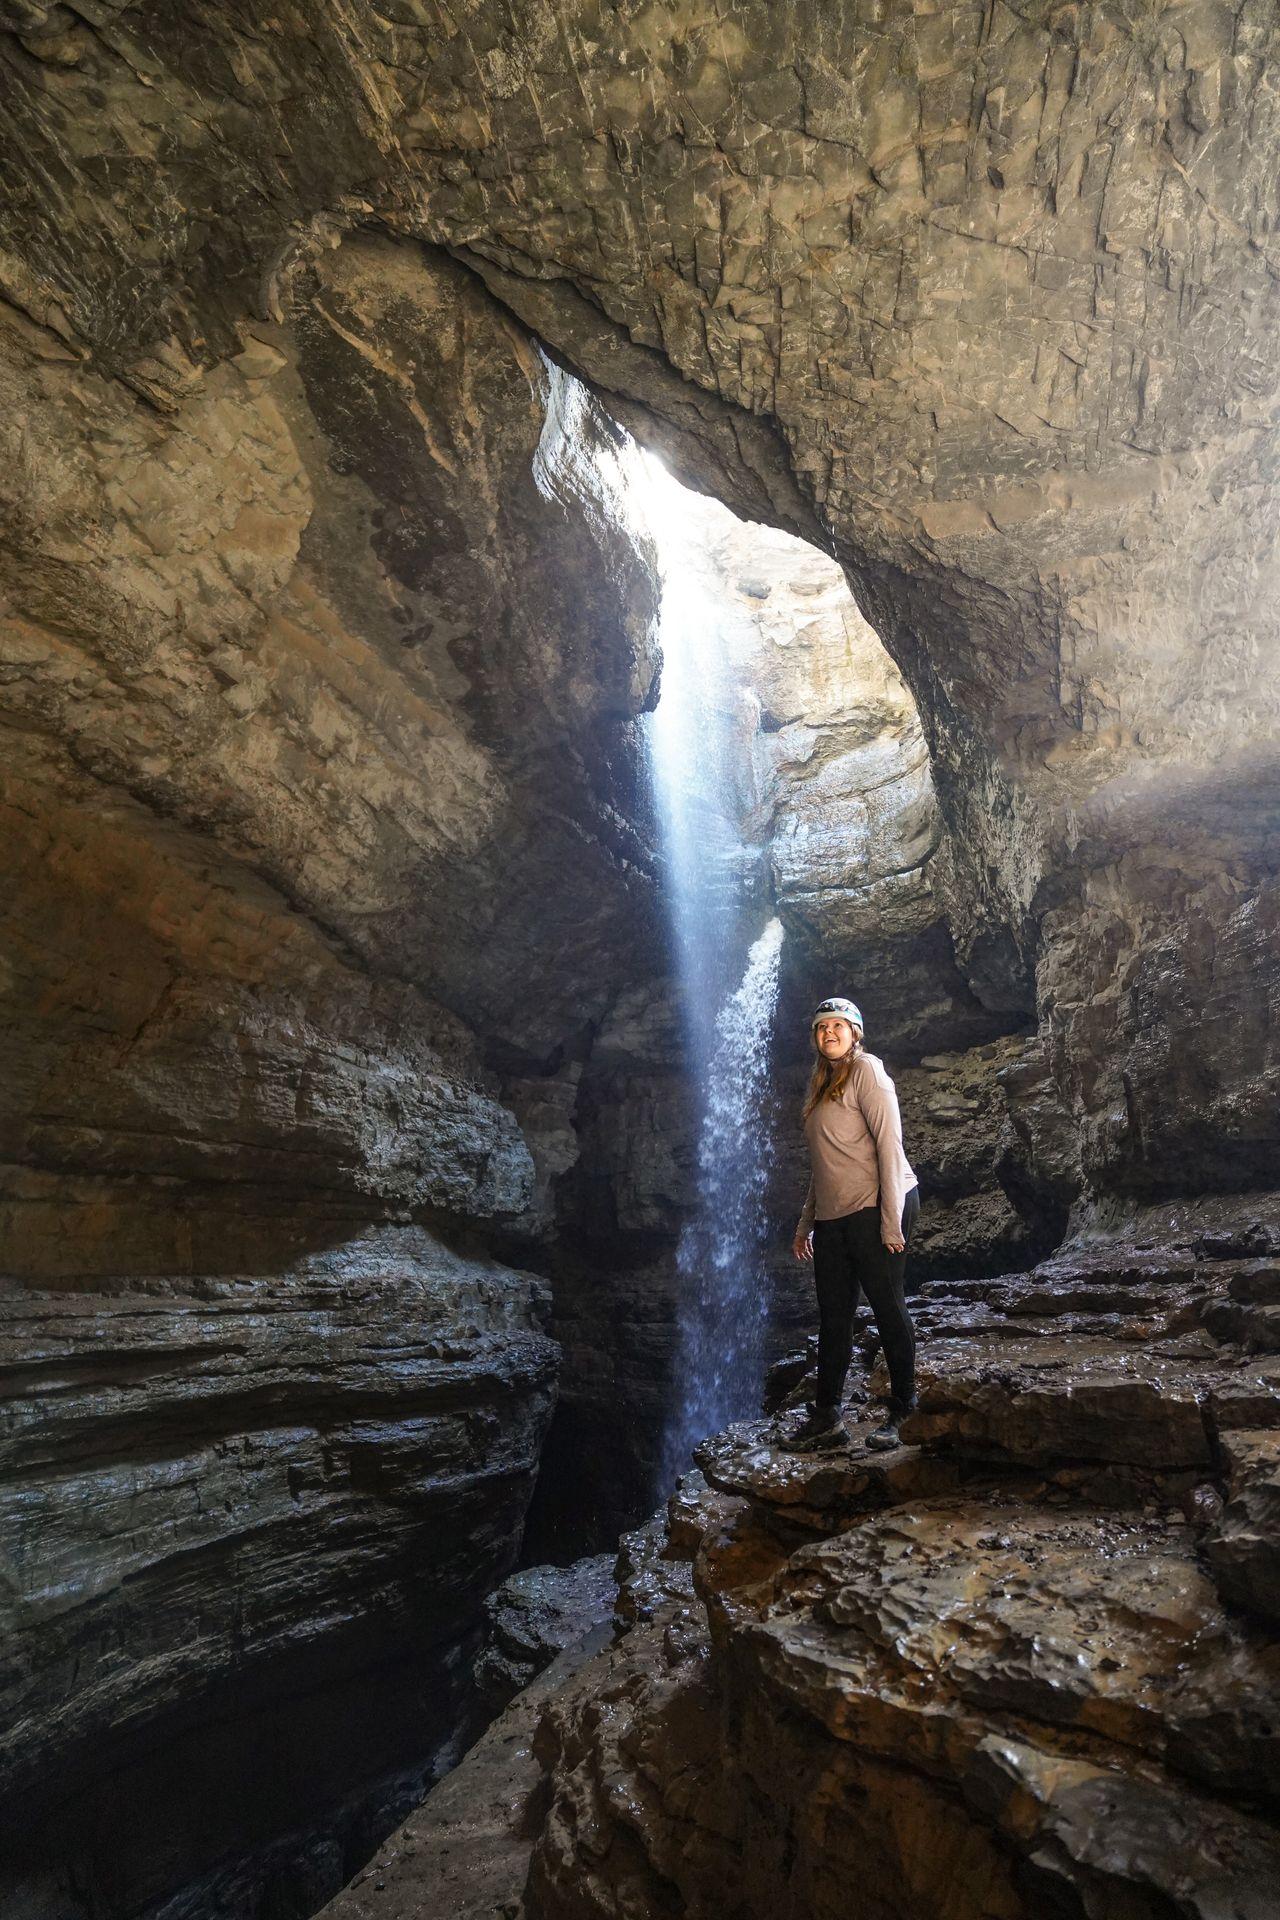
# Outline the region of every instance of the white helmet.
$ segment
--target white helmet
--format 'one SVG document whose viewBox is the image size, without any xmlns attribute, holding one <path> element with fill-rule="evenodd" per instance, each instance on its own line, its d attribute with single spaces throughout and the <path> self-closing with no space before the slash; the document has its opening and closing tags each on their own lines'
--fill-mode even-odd
<svg viewBox="0 0 1280 1920">
<path fill-rule="evenodd" d="M 815 1010 L 811 1023 L 811 1029 L 815 1027 L 821 1019 L 828 1017 L 837 1017 L 846 1021 L 861 1034 L 865 1030 L 861 1012 L 854 1002 L 844 998 L 837 997 L 824 1000 Z"/>
</svg>

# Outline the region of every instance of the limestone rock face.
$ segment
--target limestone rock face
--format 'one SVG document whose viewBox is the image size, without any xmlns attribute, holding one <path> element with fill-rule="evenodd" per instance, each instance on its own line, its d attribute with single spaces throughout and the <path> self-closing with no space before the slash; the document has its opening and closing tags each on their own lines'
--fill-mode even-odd
<svg viewBox="0 0 1280 1920">
<path fill-rule="evenodd" d="M 4 1018 L 3 1201 L 8 1271 L 61 1286 L 244 1267 L 275 1246 L 282 1260 L 376 1214 L 421 1207 L 490 1221 L 518 1219 L 531 1202 L 534 1167 L 513 1116 L 483 1087 L 478 1045 L 464 1026 L 406 982 L 371 976 L 262 880 L 203 851 L 193 835 L 83 778 L 22 782 L 7 769 L 10 881 L 3 905 L 10 969 Z"/>
<path fill-rule="evenodd" d="M 1232 1430 L 1224 1441 L 1228 1466 L 1227 1503 L 1207 1548 L 1217 1581 L 1228 1596 L 1274 1624 L 1280 1616 L 1280 1571 L 1276 1548 L 1276 1505 L 1280 1487 L 1277 1465 L 1280 1443 L 1273 1428 Z"/>
<path fill-rule="evenodd" d="M 466 1707 L 465 1649 L 485 1592 L 512 1564 L 553 1397 L 557 1351 L 543 1330 L 544 1284 L 489 1261 L 458 1257 L 421 1230 L 382 1228 L 269 1275 L 199 1279 L 185 1291 L 4 1293 L 0 1304 L 8 1411 L 0 1518 L 7 1550 L 3 1752 L 0 1785 L 18 1843 L 6 1848 L 3 1902 L 11 1911 L 77 1911 L 84 1887 L 107 1887 L 122 1911 L 147 1911 L 181 1883 L 195 1909 L 249 1911 L 265 1897 L 296 1899 L 341 1883 L 385 1822 L 414 1798 Z"/>
<path fill-rule="evenodd" d="M 701 797 L 723 817 L 724 840 L 744 869 L 738 882 L 749 902 L 767 900 L 785 925 L 782 996 L 787 1016 L 802 1006 L 801 1036 L 814 998 L 824 997 L 834 977 L 850 984 L 880 1048 L 917 1055 L 944 1040 L 955 1046 L 1002 1031 L 1007 1021 L 980 1006 L 956 966 L 938 874 L 945 838 L 919 715 L 903 678 L 859 610 L 837 562 L 789 533 L 737 520 L 719 504 L 684 491 L 673 499 L 670 485 L 660 490 L 662 566 L 672 572 L 677 616 L 715 621 L 715 661 L 708 692 L 729 750 L 720 788 Z"/>
<path fill-rule="evenodd" d="M 685 377 L 777 427 L 797 476 L 854 567 L 861 601 L 913 682 L 938 759 L 939 791 L 963 877 L 961 950 L 991 997 L 1025 995 L 1037 890 L 1070 849 L 1105 884 L 1127 851 L 1173 835 L 1191 859 L 1222 833 L 1254 868 L 1275 798 L 1248 792 L 1276 696 L 1269 645 L 1274 526 L 1258 459 L 1273 419 L 1277 384 L 1260 239 L 1269 229 L 1273 120 L 1263 109 L 1274 22 L 1197 4 L 1147 34 L 1100 6 L 1033 23 L 963 7 L 936 16 L 895 4 L 876 12 L 751 8 L 641 37 L 628 21 L 570 13 L 557 46 L 539 15 L 504 42 L 496 101 L 491 56 L 450 46 L 427 66 L 416 105 L 450 155 L 426 159 L 429 216 L 519 306 L 526 296 L 551 334 L 560 283 L 567 282 L 566 338 L 581 339 L 581 295 L 603 310 L 616 362 L 660 351 Z M 592 376 L 627 391 L 601 343 Z M 1204 578 L 1206 594 L 1189 606 L 1182 578 Z M 549 127 L 537 104 L 554 93 L 562 113 Z M 1209 288 L 1232 285 L 1229 319 Z M 618 211 L 608 223 L 587 217 L 604 200 Z M 1125 74 L 1123 126 L 1113 115 Z"/>
<path fill-rule="evenodd" d="M 759 517 L 830 541 L 919 702 L 947 843 L 939 871 L 962 969 L 989 1008 L 1042 1015 L 1057 1092 L 1082 1126 L 1085 1173 L 1106 1187 L 1157 1198 L 1172 1164 L 1218 1187 L 1240 1184 L 1240 1160 L 1199 1156 L 1205 1108 L 1220 1109 L 1256 1166 L 1274 1146 L 1274 1060 L 1228 1049 L 1216 1094 L 1193 1075 L 1170 1097 L 1165 1061 L 1195 1061 L 1206 988 L 1223 1023 L 1242 1034 L 1276 989 L 1269 949 L 1258 943 L 1277 808 L 1266 746 L 1275 720 L 1275 498 L 1266 463 L 1278 389 L 1268 251 L 1277 131 L 1266 76 L 1277 49 L 1268 13 L 1196 0 L 1151 24 L 1098 2 L 1036 21 L 971 0 L 940 13 L 747 4 L 704 18 L 533 7 L 511 21 L 478 9 L 464 34 L 443 7 L 403 21 L 308 2 L 262 38 L 216 7 L 192 22 L 92 30 L 61 10 L 30 6 L 7 41 L 6 130 L 41 192 L 11 196 L 4 280 L 50 383 L 82 380 L 81 355 L 168 418 L 230 380 L 246 314 L 284 313 L 294 261 L 354 220 L 446 246 L 590 378 L 631 426 L 647 420 L 687 474 Z M 232 566 L 281 568 L 300 535 L 304 496 L 270 415 L 258 431 L 279 472 L 253 523 L 226 530 Z M 356 355 L 348 295 L 313 310 L 310 364 Z M 492 770 L 446 738 L 435 749 L 460 792 L 492 793 Z M 1208 967 L 1202 930 L 1229 926 L 1227 965 Z M 384 939 L 400 924 L 377 888 L 366 904 Z M 91 106 L 98 168 L 84 164 L 76 126 Z M 231 703 L 258 699 L 241 675 Z"/>
<path fill-rule="evenodd" d="M 648 578 L 625 534 L 591 506 L 591 411 L 579 410 L 579 444 L 542 440 L 554 374 L 460 269 L 411 245 L 358 236 L 294 271 L 279 292 L 278 321 L 246 323 L 240 351 L 197 380 L 174 413 L 157 416 L 126 390 L 11 323 L 5 377 L 15 558 L 7 706 L 55 768 L 70 760 L 159 812 L 209 833 L 378 971 L 396 973 L 538 1056 L 602 1004 L 622 965 L 615 911 L 629 840 L 612 785 L 627 778 L 631 715 L 649 692 Z M 581 972 L 559 963 L 571 928 Z"/>
<path fill-rule="evenodd" d="M 1275 1187 L 1275 956 L 1280 949 L 1275 882 L 1254 888 L 1241 884 L 1226 842 L 1200 862 L 1153 850 L 1138 870 L 1087 885 L 1081 902 L 1049 915 L 1041 978 L 1053 1008 L 1050 1029 L 1068 1111 L 1076 1118 L 1083 1171 L 1094 1186 L 1148 1201 L 1201 1190 L 1244 1191 Z M 1241 818 L 1247 827 L 1252 803 L 1245 801 Z"/>
<path fill-rule="evenodd" d="M 554 1806 L 533 1866 L 545 1911 L 836 1911 L 855 1871 L 887 1914 L 1021 1915 L 1056 1906 L 1252 1916 L 1275 1877 L 1274 1825 L 1242 1783 L 1275 1687 L 1257 1620 L 1273 1617 L 1273 1331 L 1266 1293 L 1248 1298 L 1180 1242 L 1165 1266 L 1101 1256 L 982 1291 L 1077 1219 L 1276 1184 L 1277 21 L 1254 3 L 198 11 L 16 2 L 0 20 L 0 527 L 5 555 L 6 1266 L 46 1291 L 18 1301 L 16 1368 L 71 1361 L 40 1317 L 84 1313 L 121 1349 L 128 1388 L 100 1432 L 95 1383 L 77 1375 L 55 1411 L 95 1438 L 107 1535 L 66 1550 L 108 1584 L 88 1677 L 75 1665 L 85 1615 L 38 1606 L 25 1681 L 60 1689 L 35 1707 L 53 1765 L 101 1704 L 157 1739 L 178 1626 L 207 1604 L 215 1687 L 261 1660 L 264 1722 L 290 1676 L 357 1691 L 343 1636 L 409 1577 L 360 1549 L 318 1590 L 287 1550 L 323 1510 L 396 1553 L 431 1486 L 414 1428 L 416 1281 L 377 1299 L 372 1386 L 358 1354 L 321 1381 L 314 1329 L 278 1359 L 329 1284 L 361 1294 L 364 1235 L 557 1234 L 558 1327 L 594 1371 L 618 1450 L 642 1459 L 669 1363 L 671 1218 L 692 1177 L 634 719 L 654 697 L 649 568 L 609 501 L 611 434 L 550 351 L 680 471 L 755 519 L 818 539 L 903 677 L 865 639 L 760 620 L 754 847 L 815 973 L 848 966 L 875 1012 L 938 1209 L 923 1254 L 937 1357 L 908 1457 L 819 1491 L 759 1433 L 707 1459 L 736 1500 L 698 1579 L 621 1657 L 613 1714 L 586 1693 L 547 1720 Z M 447 1692 L 522 1515 L 550 1361 L 455 1271 L 460 1419 L 476 1503 L 447 1524 L 475 1544 L 483 1581 L 444 1584 L 422 1617 Z M 210 1442 L 186 1404 L 208 1377 L 175 1343 L 251 1274 L 255 1321 L 231 1369 L 263 1375 L 251 1419 L 242 1404 Z M 921 1706 L 929 1650 L 896 1616 L 958 1612 L 961 1596 L 984 1635 L 948 1650 L 937 1719 Z M 158 1900 L 218 1864 L 214 1826 L 140 1864 L 129 1899 Z M 154 1604 L 156 1667 L 117 1666 L 109 1609 Z M 185 1486 L 175 1449 L 259 1434 L 239 1480 L 222 1455 Z M 361 1419 L 327 1454 L 314 1395 L 354 1394 Z M 208 1878 L 191 1898 L 259 1912 L 293 1899 Z M 1214 1599 L 1173 1515 L 1208 1524 Z M 1122 1571 L 1123 1619 L 1091 1579 L 1091 1551 Z M 802 965 L 779 1017 L 797 1031 L 815 997 Z M 236 1562 L 184 1607 L 187 1567 Z M 1102 1642 L 1120 1635 L 1121 1677 L 1103 1674 Z"/>
<path fill-rule="evenodd" d="M 482 1598 L 514 1565 L 553 1397 L 557 1354 L 537 1284 L 518 1269 L 545 1217 L 555 1124 L 524 1138 L 495 1066 L 528 1112 L 556 1110 L 539 1074 L 575 1052 L 629 972 L 648 972 L 649 858 L 635 729 L 654 677 L 649 564 L 608 493 L 613 430 L 465 270 L 415 241 L 325 227 L 248 284 L 225 258 L 210 276 L 202 342 L 156 348 L 144 367 L 108 347 L 142 285 L 126 271 L 81 338 L 18 288 L 1 321 L 4 714 L 0 1182 L 14 1450 L 4 1470 L 5 1541 L 13 1556 L 7 1807 L 27 1837 L 5 1896 L 26 1910 L 313 1910 L 422 1789 L 465 1723 Z M 43 111 L 28 83 L 83 86 L 80 28 L 56 21 L 59 49 L 25 16 L 35 54 L 5 26 L 6 112 Z M 49 209 L 24 200 L 28 242 Z"/>
<path fill-rule="evenodd" d="M 682 559 L 716 609 L 727 697 L 735 697 L 733 718 L 741 738 L 742 787 L 723 796 L 741 835 L 766 849 L 773 897 L 790 939 L 859 971 L 871 948 L 900 948 L 942 916 L 929 871 L 942 835 L 920 722 L 910 694 L 880 641 L 860 615 L 837 563 L 792 535 L 737 521 L 716 504 L 684 495 Z"/>
<path fill-rule="evenodd" d="M 894 1452 L 861 1450 L 871 1420 L 853 1407 L 846 1442 L 817 1455 L 788 1452 L 783 1422 L 744 1422 L 698 1451 L 712 1496 L 686 1496 L 631 1556 L 627 1582 L 650 1600 L 621 1644 L 545 1700 L 539 1742 L 552 1796 L 532 1853 L 528 1909 L 550 1919 L 615 1913 L 806 1917 L 847 1912 L 852 1875 L 890 1920 L 1133 1911 L 1160 1917 L 1268 1914 L 1280 1861 L 1274 1790 L 1277 1663 L 1265 1486 L 1280 1409 L 1280 1381 L 1271 1360 L 1211 1334 L 1217 1303 L 1267 1287 L 1266 1264 L 1180 1243 L 1166 1218 L 1164 1243 L 1105 1242 L 996 1284 L 979 1312 L 941 1286 L 924 1301 L 930 1320 L 923 1399 Z M 653 1575 L 691 1554 L 692 1590 Z M 1214 1533 L 1215 1481 L 1237 1489 Z"/>
</svg>

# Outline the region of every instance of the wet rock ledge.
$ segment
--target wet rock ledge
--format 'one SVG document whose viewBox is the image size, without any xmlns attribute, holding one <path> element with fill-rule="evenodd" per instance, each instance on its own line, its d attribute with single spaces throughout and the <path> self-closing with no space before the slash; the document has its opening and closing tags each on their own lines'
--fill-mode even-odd
<svg viewBox="0 0 1280 1920">
<path fill-rule="evenodd" d="M 883 1920 L 1039 1920 L 1045 1915 L 1160 1920 L 1273 1920 L 1280 1877 L 1280 1645 L 1275 1512 L 1280 1493 L 1280 1260 L 1256 1231 L 1094 1243 L 1028 1273 L 934 1290 L 921 1306 L 927 1358 L 920 1405 L 897 1452 L 875 1456 L 861 1447 L 871 1410 L 849 1408 L 849 1447 L 800 1457 L 778 1445 L 790 1414 L 744 1423 L 708 1441 L 662 1515 L 622 1543 L 614 1641 L 596 1651 L 588 1638 L 520 1698 L 327 1915 L 328 1920 L 452 1913 L 567 1920 L 684 1914 L 711 1920 L 834 1920 L 853 1911 Z M 443 1870 L 463 1846 L 473 1887 L 440 1905 Z"/>
</svg>

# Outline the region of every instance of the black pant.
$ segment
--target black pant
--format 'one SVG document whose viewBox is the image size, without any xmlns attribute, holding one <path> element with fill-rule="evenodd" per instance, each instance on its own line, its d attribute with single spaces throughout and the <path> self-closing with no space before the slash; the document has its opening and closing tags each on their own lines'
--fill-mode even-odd
<svg viewBox="0 0 1280 1920">
<path fill-rule="evenodd" d="M 862 1209 L 837 1219 L 815 1222 L 813 1247 L 814 1273 L 819 1311 L 819 1345 L 817 1403 L 822 1408 L 838 1408 L 852 1354 L 853 1322 L 861 1290 L 872 1308 L 889 1371 L 892 1409 L 901 1413 L 914 1399 L 914 1331 L 904 1298 L 905 1253 L 891 1254 L 882 1243 L 879 1206 Z M 913 1186 L 905 1197 L 902 1219 L 902 1237 L 908 1245 L 919 1211 L 919 1189 Z"/>
</svg>

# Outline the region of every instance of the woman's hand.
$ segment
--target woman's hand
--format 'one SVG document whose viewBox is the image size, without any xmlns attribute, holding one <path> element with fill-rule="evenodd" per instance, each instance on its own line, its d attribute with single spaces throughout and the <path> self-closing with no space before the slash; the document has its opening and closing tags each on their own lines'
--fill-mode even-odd
<svg viewBox="0 0 1280 1920">
<path fill-rule="evenodd" d="M 883 1244 L 887 1251 L 892 1254 L 899 1254 L 905 1252 L 905 1240 L 901 1237 L 892 1238 L 884 1237 Z"/>
<path fill-rule="evenodd" d="M 812 1232 L 802 1234 L 797 1230 L 793 1240 L 793 1255 L 799 1261 L 811 1261 L 813 1257 L 813 1237 Z"/>
</svg>

